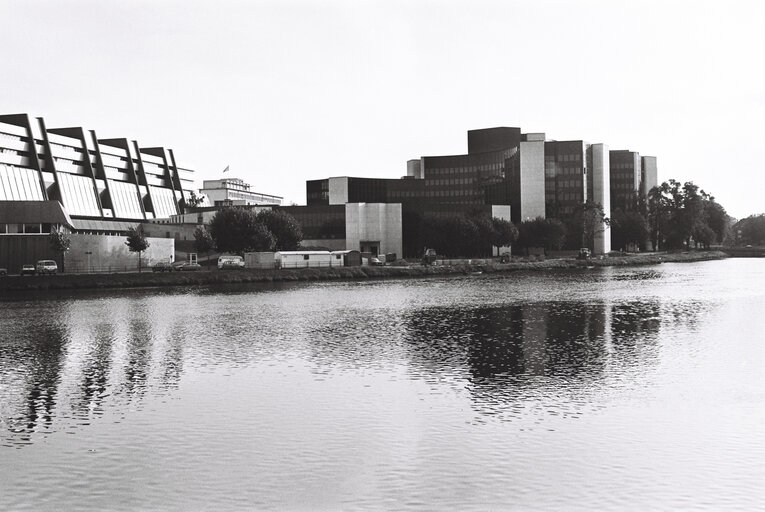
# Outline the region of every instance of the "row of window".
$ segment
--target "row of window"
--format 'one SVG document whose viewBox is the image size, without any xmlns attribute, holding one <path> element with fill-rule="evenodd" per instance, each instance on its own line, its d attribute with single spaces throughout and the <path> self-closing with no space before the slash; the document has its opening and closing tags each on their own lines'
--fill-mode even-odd
<svg viewBox="0 0 765 512">
<path fill-rule="evenodd" d="M 625 169 L 634 170 L 635 166 L 634 162 L 629 162 L 625 163 L 614 163 L 610 165 L 610 169 Z"/>
<path fill-rule="evenodd" d="M 553 161 L 562 162 L 581 162 L 582 158 L 581 154 L 576 153 L 574 154 L 563 154 L 553 155 L 545 155 L 545 162 L 555 162 Z"/>
<path fill-rule="evenodd" d="M 585 170 L 580 166 L 562 166 L 554 164 L 546 163 L 545 170 L 546 176 L 555 175 L 579 175 L 586 174 L 586 170 Z"/>
<path fill-rule="evenodd" d="M 440 179 L 426 180 L 426 186 L 431 186 L 454 185 L 469 185 L 474 183 L 475 179 L 473 178 L 458 178 L 454 179 Z"/>
<path fill-rule="evenodd" d="M 630 180 L 630 181 L 634 179 L 634 173 L 632 172 L 611 172 L 610 174 L 610 178 L 612 181 L 619 180 Z"/>
<path fill-rule="evenodd" d="M 475 166 L 456 167 L 444 168 L 427 168 L 425 172 L 429 175 L 440 175 L 463 174 L 469 174 L 482 171 L 498 171 L 503 169 L 503 163 L 493 163 L 491 164 L 487 164 Z"/>
<path fill-rule="evenodd" d="M 584 202 L 584 194 L 581 192 L 561 192 L 557 193 L 546 193 L 545 195 L 546 201 L 569 201 Z"/>
<path fill-rule="evenodd" d="M 612 182 L 610 186 L 611 191 L 612 190 L 635 190 L 634 184 L 630 182 L 631 183 L 616 183 Z"/>
<path fill-rule="evenodd" d="M 399 191 L 392 191 L 389 193 L 390 197 L 395 198 L 411 198 L 422 197 L 424 192 L 422 191 L 410 191 L 403 190 Z"/>
<path fill-rule="evenodd" d="M 555 180 L 548 180 L 546 183 L 546 187 L 552 189 L 556 188 L 561 189 L 568 188 L 579 189 L 581 190 L 583 186 L 582 180 L 578 179 L 568 180 L 559 179 Z"/>
<path fill-rule="evenodd" d="M 468 196 L 472 197 L 476 195 L 473 190 L 458 189 L 456 190 L 429 190 L 424 193 L 425 197 L 453 197 Z M 482 196 L 484 194 L 478 194 Z"/>
<path fill-rule="evenodd" d="M 50 223 L 36 224 L 13 224 L 0 224 L 0 234 L 47 234 L 51 232 L 52 227 L 59 227 Z"/>
</svg>

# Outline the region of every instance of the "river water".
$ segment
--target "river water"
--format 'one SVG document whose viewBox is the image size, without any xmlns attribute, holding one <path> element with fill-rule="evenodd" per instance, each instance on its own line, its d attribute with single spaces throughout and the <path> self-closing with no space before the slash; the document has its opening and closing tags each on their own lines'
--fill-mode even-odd
<svg viewBox="0 0 765 512">
<path fill-rule="evenodd" d="M 731 259 L 701 263 L 382 281 L 304 283 L 76 293 L 55 296 L 21 295 L 0 300 L 0 510 L 551 510 L 762 509 L 765 505 L 765 260 Z"/>
</svg>

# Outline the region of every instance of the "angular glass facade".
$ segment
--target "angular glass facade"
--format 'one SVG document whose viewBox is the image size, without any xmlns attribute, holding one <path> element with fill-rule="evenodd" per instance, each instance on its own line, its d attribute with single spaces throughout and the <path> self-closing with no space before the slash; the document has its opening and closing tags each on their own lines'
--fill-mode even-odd
<svg viewBox="0 0 765 512">
<path fill-rule="evenodd" d="M 94 190 L 93 180 L 87 177 L 63 173 L 59 173 L 58 177 L 59 187 L 63 204 L 69 214 L 75 216 L 99 217 L 101 215 L 100 210 Z"/>
<path fill-rule="evenodd" d="M 32 169 L 5 164 L 0 164 L 0 200 L 10 200 L 14 201 L 29 200 L 36 200 L 40 201 L 44 200 L 38 174 L 34 169 Z"/>
<path fill-rule="evenodd" d="M 193 187 L 193 171 L 177 168 L 172 150 L 161 148 L 140 148 L 137 142 L 124 139 L 99 139 L 94 132 L 77 127 L 69 128 L 47 129 L 43 118 L 31 118 L 26 114 L 0 115 L 0 201 L 59 201 L 78 226 L 76 220 L 102 220 L 106 231 L 123 231 L 126 221 L 151 219 L 183 213 L 184 201 Z M 115 229 L 109 229 L 109 222 L 113 222 Z"/>
</svg>

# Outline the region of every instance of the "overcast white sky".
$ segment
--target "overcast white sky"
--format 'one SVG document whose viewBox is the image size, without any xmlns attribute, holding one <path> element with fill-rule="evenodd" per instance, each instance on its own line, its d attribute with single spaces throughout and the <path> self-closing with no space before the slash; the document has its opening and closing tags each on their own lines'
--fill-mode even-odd
<svg viewBox="0 0 765 512">
<path fill-rule="evenodd" d="M 559 140 L 582 139 L 658 157 L 659 179 L 692 180 L 710 193 L 735 217 L 764 212 L 765 72 L 765 1 L 670 1 L 569 0 L 565 1 L 272 1 L 68 1 L 0 0 L 0 113 L 24 113 L 45 118 L 49 127 L 78 126 L 96 130 L 99 137 L 127 137 L 147 146 L 173 147 L 180 164 L 196 169 L 199 179 L 215 179 L 230 164 L 228 176 L 246 179 L 257 191 L 285 196 L 287 203 L 305 204 L 305 180 L 333 176 L 400 177 L 406 173 L 406 160 L 422 156 L 466 153 L 466 130 L 497 126 L 515 126 Z"/>
</svg>

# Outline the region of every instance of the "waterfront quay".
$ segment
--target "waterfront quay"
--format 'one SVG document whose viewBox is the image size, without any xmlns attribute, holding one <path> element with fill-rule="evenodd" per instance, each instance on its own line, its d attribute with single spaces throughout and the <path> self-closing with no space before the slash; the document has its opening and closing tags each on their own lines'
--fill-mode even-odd
<svg viewBox="0 0 765 512">
<path fill-rule="evenodd" d="M 5 276 L 0 279 L 0 291 L 124 288 L 162 287 L 292 281 L 355 280 L 394 278 L 413 278 L 430 276 L 512 272 L 526 270 L 537 271 L 615 266 L 631 266 L 675 262 L 686 262 L 724 259 L 729 255 L 721 251 L 689 251 L 685 252 L 662 252 L 620 255 L 582 260 L 571 258 L 540 259 L 533 257 L 514 259 L 508 263 L 477 259 L 455 260 L 433 265 L 409 264 L 378 266 L 286 269 L 203 270 L 195 272 L 170 272 L 155 273 L 148 269 L 141 272 L 106 273 L 98 274 L 63 274 L 39 276 Z"/>
</svg>

